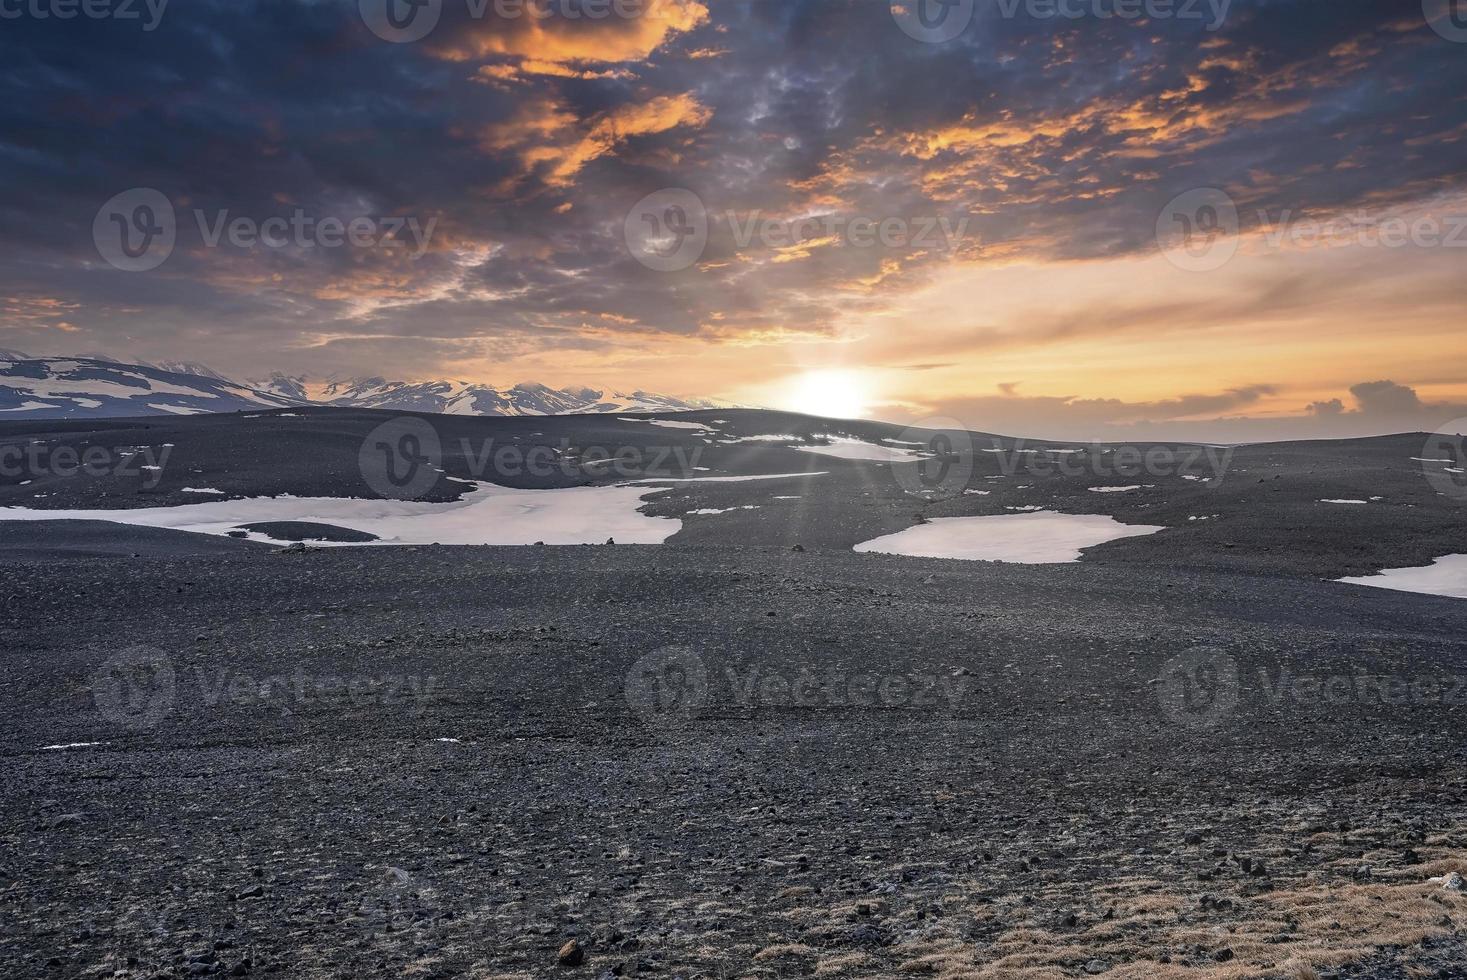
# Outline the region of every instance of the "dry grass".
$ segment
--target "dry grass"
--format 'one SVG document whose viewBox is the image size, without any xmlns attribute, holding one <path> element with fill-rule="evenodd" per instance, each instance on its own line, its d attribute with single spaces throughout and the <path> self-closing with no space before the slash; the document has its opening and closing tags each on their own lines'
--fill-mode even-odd
<svg viewBox="0 0 1467 980">
<path fill-rule="evenodd" d="M 877 963 L 870 955 L 862 953 L 852 953 L 820 959 L 813 973 L 817 976 L 838 976 L 851 975 L 870 976 L 875 975 Z"/>
<path fill-rule="evenodd" d="M 1409 948 L 1467 927 L 1467 897 L 1426 883 L 1427 878 L 1467 869 L 1467 854 L 1423 847 L 1423 863 L 1386 876 L 1386 880 L 1286 888 L 1247 896 L 1227 895 L 1230 905 L 1202 909 L 1196 897 L 1169 892 L 1160 882 L 1138 878 L 1099 887 L 1086 896 L 1071 896 L 1071 906 L 1109 912 L 1064 930 L 1048 920 L 1059 900 L 1050 894 L 1042 905 L 1003 900 L 965 909 L 966 922 L 999 930 L 990 942 L 975 942 L 947 936 L 905 941 L 887 952 L 900 955 L 894 975 L 952 980 L 1069 980 L 1086 976 L 1085 965 L 1094 959 L 1106 964 L 1105 980 L 1316 980 L 1321 972 L 1366 960 L 1383 947 Z M 892 974 L 873 970 L 869 956 L 822 959 L 816 971 L 821 976 L 874 977 Z M 845 919 L 849 909 L 843 905 L 838 916 Z"/>
<path fill-rule="evenodd" d="M 754 955 L 754 960 L 760 962 L 793 957 L 812 957 L 816 956 L 816 951 L 810 947 L 799 943 L 784 943 L 763 948 Z"/>
</svg>

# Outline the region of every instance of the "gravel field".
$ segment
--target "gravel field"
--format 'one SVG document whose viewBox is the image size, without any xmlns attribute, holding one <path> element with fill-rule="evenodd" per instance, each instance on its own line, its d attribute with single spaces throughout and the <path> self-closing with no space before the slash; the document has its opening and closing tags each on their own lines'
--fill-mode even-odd
<svg viewBox="0 0 1467 980">
<path fill-rule="evenodd" d="M 262 543 L 102 523 L 0 523 L 0 698 L 5 806 L 0 817 L 0 975 L 19 977 L 691 977 L 1190 978 L 1467 977 L 1467 898 L 1449 876 L 1466 870 L 1467 604 L 1326 581 L 1467 549 L 1460 513 L 1414 469 L 1422 437 L 1395 438 L 1237 450 L 1221 486 L 1147 477 L 1151 490 L 1089 494 L 1084 477 L 972 476 L 992 493 L 915 500 L 879 465 L 752 443 L 706 446 L 697 476 L 826 471 L 797 490 L 779 482 L 677 484 L 645 510 L 684 519 L 664 546 L 276 548 Z M 0 436 L 176 446 L 152 492 L 118 478 L 61 477 L 0 488 L 0 506 L 95 507 L 189 502 L 177 487 L 363 497 L 356 447 L 382 416 L 345 412 L 319 420 L 217 420 L 0 427 Z M 1037 566 L 854 554 L 854 543 L 934 517 L 1000 513 L 1020 500 L 1169 529 L 1088 550 L 1081 563 Z M 565 427 L 578 443 L 700 445 L 697 434 L 618 420 L 468 419 L 440 423 L 502 438 Z M 755 434 L 801 423 L 722 412 Z M 1359 508 L 1316 503 L 1359 495 L 1384 498 Z M 446 480 L 429 492 L 453 500 L 467 485 Z M 461 458 L 445 452 L 445 474 L 469 478 Z"/>
</svg>

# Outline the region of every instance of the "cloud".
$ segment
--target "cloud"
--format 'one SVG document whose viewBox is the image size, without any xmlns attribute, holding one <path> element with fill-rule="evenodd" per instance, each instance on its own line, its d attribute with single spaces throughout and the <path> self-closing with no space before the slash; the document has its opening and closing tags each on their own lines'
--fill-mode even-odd
<svg viewBox="0 0 1467 980">
<path fill-rule="evenodd" d="M 566 4 L 531 0 L 524 5 L 541 13 L 509 17 L 493 14 L 494 5 L 486 7 L 490 14 L 476 18 L 467 13 L 439 28 L 428 40 L 428 50 L 437 58 L 459 62 L 503 56 L 563 65 L 582 63 L 595 64 L 643 61 L 674 36 L 691 31 L 708 21 L 709 8 L 697 0 L 647 0 L 615 7 L 636 12 L 634 16 L 622 16 L 610 9 L 605 16 L 565 17 Z"/>
<path fill-rule="evenodd" d="M 1306 407 L 1306 413 L 1320 417 L 1333 417 L 1341 415 L 1344 411 L 1344 404 L 1340 399 L 1336 398 L 1327 401 L 1311 402 Z"/>
<path fill-rule="evenodd" d="M 1350 390 L 1358 405 L 1358 410 L 1361 414 L 1373 416 L 1416 416 L 1426 409 L 1414 389 L 1388 381 L 1375 381 L 1353 385 Z"/>
<path fill-rule="evenodd" d="M 1424 403 L 1413 388 L 1390 381 L 1374 381 L 1350 386 L 1354 407 L 1347 409 L 1341 398 L 1310 403 L 1302 414 L 1272 413 L 1251 416 L 1242 412 L 1280 391 L 1277 385 L 1256 384 L 1214 393 L 1188 394 L 1166 399 L 1133 402 L 1117 398 L 1084 398 L 1005 395 L 947 399 L 929 407 L 929 414 L 956 418 L 971 430 L 1024 437 L 1088 441 L 1180 440 L 1223 443 L 1316 439 L 1431 431 L 1467 416 L 1467 402 Z M 921 418 L 924 411 L 893 406 L 885 417 L 908 423 Z"/>
<path fill-rule="evenodd" d="M 21 348 L 74 327 L 78 344 L 213 362 L 230 373 L 266 373 L 287 356 L 321 372 L 381 370 L 384 355 L 426 374 L 565 360 L 566 351 L 664 372 L 607 383 L 712 389 L 722 376 L 757 376 L 768 363 L 872 351 L 871 366 L 903 365 L 914 389 L 963 371 L 982 389 L 1092 391 L 1074 378 L 1040 379 L 1027 364 L 1103 363 L 1138 379 L 1171 365 L 1130 367 L 1137 351 L 1214 354 L 1192 338 L 1268 329 L 1280 358 L 1355 359 L 1330 367 L 1329 382 L 1241 401 L 1260 370 L 1241 341 L 1200 376 L 1177 371 L 1179 390 L 1220 393 L 1148 400 L 1137 386 L 1087 405 L 994 394 L 1039 419 L 1139 425 L 1191 406 L 1204 413 L 1277 411 L 1289 392 L 1328 403 L 1337 382 L 1384 373 L 1421 377 L 1420 353 L 1378 361 L 1379 324 L 1410 320 L 1388 342 L 1423 350 L 1461 317 L 1462 294 L 1402 271 L 1405 261 L 1306 265 L 1290 255 L 1247 283 L 1220 273 L 1160 291 L 1148 269 L 1092 303 L 1064 303 L 1083 267 L 1153 254 L 1157 214 L 1176 193 L 1202 185 L 1227 188 L 1251 223 L 1257 214 L 1396 207 L 1461 190 L 1467 167 L 1467 103 L 1461 101 L 1462 51 L 1398 8 L 1372 0 L 1335 0 L 1326 18 L 1308 5 L 1236 0 L 1220 32 L 1179 20 L 1003 18 L 987 3 L 967 33 L 945 45 L 911 43 L 882 2 L 719 3 L 649 0 L 646 17 L 475 19 L 457 2 L 425 43 L 386 45 L 361 23 L 354 1 L 190 0 L 148 33 L 90 20 L 15 19 L 0 36 L 9 97 L 0 107 L 0 181 L 27 190 L 0 210 L 0 296 L 44 297 L 62 306 L 13 303 L 0 310 L 0 324 Z M 99 204 L 131 186 L 159 188 L 186 218 L 193 208 L 262 220 L 300 207 L 315 216 L 398 215 L 440 219 L 431 250 L 418 261 L 353 249 L 209 250 L 184 226 L 175 255 L 154 274 L 125 275 L 100 262 L 90 232 Z M 970 235 L 952 248 L 858 248 L 822 235 L 785 250 L 738 246 L 722 214 L 972 219 Z M 632 259 L 619 230 L 634 202 L 665 187 L 688 187 L 707 203 L 712 225 L 703 261 L 683 274 L 653 274 Z M 1398 392 L 1341 390 L 1340 425 L 1416 413 Z M 1024 261 L 1040 271 L 1016 287 L 1037 301 L 1019 316 L 1004 289 L 979 290 L 972 277 Z M 914 304 L 937 284 L 955 297 L 940 317 Z M 1320 338 L 1324 320 L 1345 342 Z"/>
<path fill-rule="evenodd" d="M 677 95 L 653 97 L 646 102 L 618 107 L 584 124 L 563 101 L 548 97 L 526 103 L 512 120 L 487 127 L 479 137 L 479 146 L 487 153 L 510 152 L 519 158 L 522 170 L 514 182 L 504 185 L 506 194 L 519 185 L 519 179 L 534 175 L 551 188 L 571 187 L 576 176 L 592 161 L 611 154 L 627 142 L 641 136 L 660 134 L 679 128 L 697 129 L 705 125 L 713 115 L 690 92 Z"/>
</svg>

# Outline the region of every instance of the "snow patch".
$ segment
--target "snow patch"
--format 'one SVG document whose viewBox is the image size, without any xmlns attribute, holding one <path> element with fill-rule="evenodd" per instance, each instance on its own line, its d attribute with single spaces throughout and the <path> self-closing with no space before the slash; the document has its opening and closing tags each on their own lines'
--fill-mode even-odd
<svg viewBox="0 0 1467 980">
<path fill-rule="evenodd" d="M 245 524 L 299 522 L 331 525 L 371 533 L 381 540 L 352 546 L 390 544 L 499 545 L 520 546 L 542 542 L 553 545 L 601 544 L 611 537 L 624 544 L 660 544 L 681 529 L 681 520 L 650 517 L 639 512 L 646 499 L 657 492 L 622 486 L 523 491 L 480 482 L 478 490 L 459 501 L 445 503 L 347 498 L 262 497 L 185 504 L 171 507 L 93 510 L 44 510 L 16 507 L 0 508 L 0 521 L 97 520 L 223 536 Z M 316 542 L 312 546 L 347 546 L 343 543 Z"/>
<path fill-rule="evenodd" d="M 672 421 L 666 420 L 655 420 L 628 418 L 619 418 L 620 421 L 629 422 L 643 422 L 654 426 L 677 429 L 682 429 L 707 433 L 713 432 L 708 426 L 702 423 Z"/>
<path fill-rule="evenodd" d="M 1338 582 L 1406 592 L 1461 598 L 1467 598 L 1467 554 L 1451 554 L 1436 559 L 1428 566 L 1387 569 L 1375 575 L 1341 578 Z"/>
<path fill-rule="evenodd" d="M 910 556 L 1039 564 L 1078 562 L 1083 549 L 1126 537 L 1152 534 L 1165 529 L 1159 526 L 1125 525 L 1106 515 L 1071 515 L 1052 512 L 1037 512 L 1028 514 L 934 519 L 927 523 L 856 545 L 854 551 Z"/>
<path fill-rule="evenodd" d="M 828 475 L 828 471 L 814 471 L 812 472 L 776 474 L 765 474 L 741 476 L 676 478 L 655 478 L 632 481 L 624 486 L 696 483 L 727 483 L 812 477 Z"/>
<path fill-rule="evenodd" d="M 848 460 L 873 461 L 883 462 L 906 461 L 916 458 L 920 458 L 920 454 L 907 449 L 897 449 L 854 439 L 837 439 L 826 445 L 805 445 L 793 447 L 808 453 Z"/>
<path fill-rule="evenodd" d="M 180 415 L 190 415 L 209 414 L 206 410 L 202 409 L 154 403 L 148 403 L 148 407 L 153 409 L 171 414 Z M 257 418 L 260 416 L 246 416 Z"/>
</svg>

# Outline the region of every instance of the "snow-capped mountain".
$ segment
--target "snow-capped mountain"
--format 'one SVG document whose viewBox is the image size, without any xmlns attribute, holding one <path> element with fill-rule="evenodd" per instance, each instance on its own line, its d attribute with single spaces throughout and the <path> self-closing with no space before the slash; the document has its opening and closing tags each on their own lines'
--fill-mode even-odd
<svg viewBox="0 0 1467 980">
<path fill-rule="evenodd" d="M 0 420 L 23 418 L 91 418 L 178 414 L 185 415 L 288 407 L 299 403 L 253 389 L 213 374 L 176 371 L 145 364 L 126 364 L 92 357 L 34 358 L 12 351 L 0 353 Z"/>
<path fill-rule="evenodd" d="M 304 403 L 312 400 L 306 379 L 290 377 L 282 373 L 277 372 L 270 375 L 268 379 L 251 381 L 249 385 L 257 390 Z"/>
<path fill-rule="evenodd" d="M 503 390 L 486 385 L 449 381 L 414 383 L 386 381 L 380 377 L 328 383 L 308 394 L 313 402 L 338 406 L 462 415 L 505 416 L 528 416 L 673 411 L 718 407 L 714 402 L 693 402 L 639 391 L 631 394 L 610 393 L 590 388 L 556 389 L 542 384 L 522 383 Z M 278 382 L 271 390 L 283 393 L 287 388 Z M 284 379 L 299 384 L 301 379 Z"/>
<path fill-rule="evenodd" d="M 232 380 L 207 366 L 196 362 L 180 361 L 162 361 L 158 362 L 141 361 L 137 362 L 146 367 L 153 367 L 166 372 L 200 376 L 234 384 Z M 107 360 L 114 360 L 109 358 L 103 358 Z"/>
<path fill-rule="evenodd" d="M 66 358 L 29 356 L 15 351 L 0 350 L 0 420 L 23 418 L 90 418 L 247 411 L 316 405 L 463 415 L 522 416 L 683 411 L 727 406 L 708 401 L 689 401 L 642 392 L 611 393 L 589 388 L 557 389 L 529 382 L 504 389 L 455 381 L 395 382 L 379 378 L 318 381 L 277 373 L 258 381 L 236 382 L 204 365 L 192 362 L 126 363 L 102 355 Z"/>
</svg>

